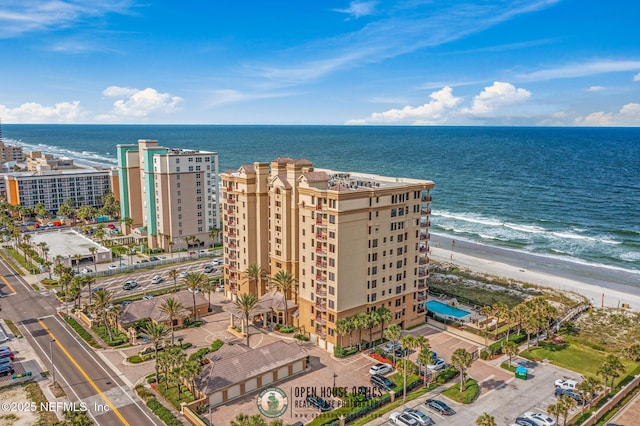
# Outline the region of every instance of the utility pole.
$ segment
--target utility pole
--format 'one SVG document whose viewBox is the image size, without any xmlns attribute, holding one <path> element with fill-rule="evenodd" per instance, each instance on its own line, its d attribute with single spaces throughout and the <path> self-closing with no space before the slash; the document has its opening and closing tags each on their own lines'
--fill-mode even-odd
<svg viewBox="0 0 640 426">
<path fill-rule="evenodd" d="M 53 382 L 54 386 L 56 384 L 55 373 L 55 367 L 52 349 L 52 344 L 57 341 L 55 339 L 51 339 L 53 340 L 50 340 L 50 358 L 52 366 L 52 374 Z"/>
</svg>

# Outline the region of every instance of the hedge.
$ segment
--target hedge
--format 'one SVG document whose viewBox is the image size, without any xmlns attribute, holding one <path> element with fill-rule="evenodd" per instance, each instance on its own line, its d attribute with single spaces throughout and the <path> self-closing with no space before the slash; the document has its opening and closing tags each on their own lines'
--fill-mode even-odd
<svg viewBox="0 0 640 426">
<path fill-rule="evenodd" d="M 72 317 L 67 315 L 63 315 L 65 322 L 71 326 L 78 335 L 90 345 L 95 348 L 101 348 L 101 346 L 85 328 Z"/>
<path fill-rule="evenodd" d="M 182 426 L 182 422 L 181 422 L 174 416 L 172 412 L 165 407 L 155 398 L 154 394 L 149 391 L 141 385 L 139 384 L 135 386 L 135 390 L 138 395 L 146 404 L 150 408 L 154 414 L 160 418 L 166 425 L 171 426 Z"/>
</svg>

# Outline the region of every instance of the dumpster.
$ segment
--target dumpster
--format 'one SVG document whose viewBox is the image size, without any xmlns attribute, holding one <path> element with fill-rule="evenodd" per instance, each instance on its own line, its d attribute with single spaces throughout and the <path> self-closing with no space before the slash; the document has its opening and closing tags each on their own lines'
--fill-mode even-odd
<svg viewBox="0 0 640 426">
<path fill-rule="evenodd" d="M 521 379 L 526 380 L 527 378 L 528 373 L 528 369 L 524 367 L 520 366 L 517 366 L 515 372 L 515 377 Z"/>
</svg>

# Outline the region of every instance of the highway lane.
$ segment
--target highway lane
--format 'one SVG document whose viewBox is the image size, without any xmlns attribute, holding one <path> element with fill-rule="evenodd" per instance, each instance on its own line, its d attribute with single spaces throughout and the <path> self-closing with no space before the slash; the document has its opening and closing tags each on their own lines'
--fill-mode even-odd
<svg viewBox="0 0 640 426">
<path fill-rule="evenodd" d="M 97 425 L 133 425 L 146 424 L 159 426 L 163 424 L 134 396 L 133 389 L 78 337 L 64 323 L 57 312 L 58 300 L 47 292 L 37 292 L 8 266 L 4 260 L 0 260 L 0 290 L 9 296 L 2 299 L 3 316 L 15 322 L 47 368 L 52 369 L 50 356 L 52 352 L 56 369 L 56 381 L 60 383 L 70 400 L 87 404 L 91 416 Z"/>
</svg>

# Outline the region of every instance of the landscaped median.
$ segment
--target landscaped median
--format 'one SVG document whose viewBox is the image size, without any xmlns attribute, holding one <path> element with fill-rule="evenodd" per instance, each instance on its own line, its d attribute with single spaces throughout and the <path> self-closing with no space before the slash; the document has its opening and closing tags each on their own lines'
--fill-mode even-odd
<svg viewBox="0 0 640 426">
<path fill-rule="evenodd" d="M 70 325 L 78 335 L 90 345 L 94 348 L 100 349 L 102 347 L 85 328 L 73 317 L 69 315 L 63 314 L 62 315 L 66 323 Z"/>
<path fill-rule="evenodd" d="M 137 394 L 146 404 L 150 408 L 154 414 L 160 418 L 167 426 L 182 426 L 182 422 L 177 419 L 170 410 L 163 406 L 155 397 L 151 392 L 144 388 L 144 386 L 139 384 L 135 388 Z"/>
</svg>

